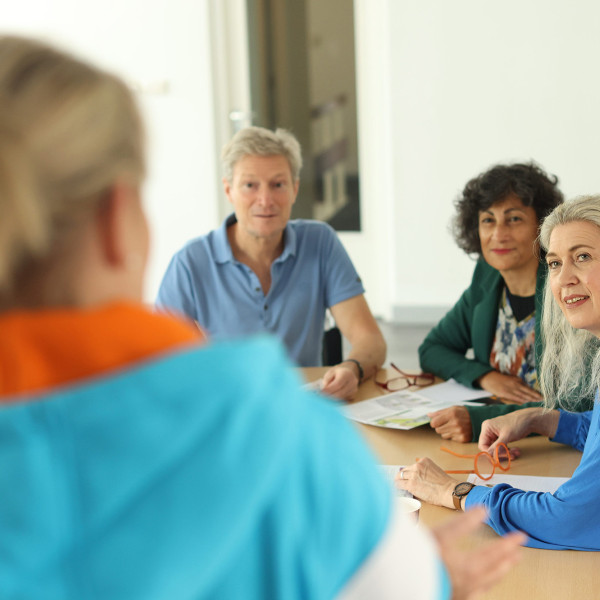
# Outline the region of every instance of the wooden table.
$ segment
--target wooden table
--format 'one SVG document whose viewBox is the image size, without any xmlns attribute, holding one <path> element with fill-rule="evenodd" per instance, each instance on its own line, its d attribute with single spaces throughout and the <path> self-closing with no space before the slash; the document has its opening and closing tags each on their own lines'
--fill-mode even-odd
<svg viewBox="0 0 600 600">
<path fill-rule="evenodd" d="M 488 600 L 531 600 L 544 599 L 579 600 L 600 598 L 600 554 L 593 552 L 559 551 L 524 548 L 522 561 L 495 587 L 481 598 Z M 478 451 L 475 443 L 465 444 L 443 441 L 428 425 L 407 431 L 395 430 L 356 424 L 383 464 L 412 464 L 417 457 L 428 456 L 444 468 L 467 468 L 465 459 L 455 458 L 439 449 L 443 445 L 462 453 L 474 454 Z M 541 437 L 533 437 L 521 441 L 517 444 L 522 450 L 522 456 L 511 464 L 510 474 L 548 476 L 571 476 L 582 455 L 570 447 L 552 443 Z M 456 515 L 455 510 L 423 504 L 420 514 L 420 523 L 428 528 Z M 498 536 L 490 527 L 484 526 L 464 543 L 466 548 L 474 548 Z M 381 394 L 379 388 L 370 380 L 362 384 L 355 402 Z M 305 379 L 311 381 L 318 379 L 327 369 L 319 367 L 302 369 Z M 458 480 L 467 476 L 454 475 Z"/>
</svg>

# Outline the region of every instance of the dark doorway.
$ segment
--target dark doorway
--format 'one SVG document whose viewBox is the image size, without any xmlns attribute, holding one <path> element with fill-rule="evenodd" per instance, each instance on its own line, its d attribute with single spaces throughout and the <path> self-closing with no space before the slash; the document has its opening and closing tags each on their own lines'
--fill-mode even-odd
<svg viewBox="0 0 600 600">
<path fill-rule="evenodd" d="M 299 195 L 292 215 L 297 218 L 310 218 L 328 222 L 336 229 L 342 231 L 360 231 L 359 175 L 357 135 L 353 0 L 247 0 L 248 12 L 251 97 L 254 124 L 271 128 L 283 127 L 292 131 L 302 144 L 304 164 Z"/>
</svg>

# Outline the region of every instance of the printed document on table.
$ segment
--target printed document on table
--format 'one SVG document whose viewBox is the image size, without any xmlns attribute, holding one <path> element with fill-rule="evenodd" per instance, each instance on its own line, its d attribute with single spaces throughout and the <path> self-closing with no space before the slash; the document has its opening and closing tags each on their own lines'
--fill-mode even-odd
<svg viewBox="0 0 600 600">
<path fill-rule="evenodd" d="M 427 414 L 441 409 L 456 405 L 479 406 L 478 402 L 471 402 L 475 399 L 491 395 L 483 390 L 473 390 L 459 384 L 452 379 L 440 384 L 422 388 L 414 392 L 403 390 L 378 396 L 370 399 L 348 405 L 344 409 L 346 416 L 352 420 L 365 424 L 395 429 L 408 430 L 429 423 Z"/>
<path fill-rule="evenodd" d="M 527 491 L 544 492 L 554 493 L 563 484 L 570 479 L 566 477 L 550 477 L 528 476 L 501 474 L 494 474 L 490 480 L 483 480 L 474 474 L 470 474 L 467 481 L 480 485 L 491 487 L 500 483 L 505 483 L 510 485 L 515 488 Z"/>
<path fill-rule="evenodd" d="M 402 390 L 348 405 L 344 409 L 345 415 L 352 420 L 369 425 L 406 430 L 414 428 L 429 422 L 428 413 L 456 404 L 454 401 L 450 403 L 440 400 L 432 400 L 419 393 L 410 392 L 406 390 Z"/>
</svg>

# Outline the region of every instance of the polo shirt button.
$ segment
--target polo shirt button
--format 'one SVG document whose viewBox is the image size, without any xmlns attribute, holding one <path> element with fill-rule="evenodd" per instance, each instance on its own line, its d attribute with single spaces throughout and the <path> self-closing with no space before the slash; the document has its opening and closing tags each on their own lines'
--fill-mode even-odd
<svg viewBox="0 0 600 600">
<path fill-rule="evenodd" d="M 268 305 L 266 303 L 264 306 L 264 310 L 267 310 L 268 309 Z"/>
<path fill-rule="evenodd" d="M 255 290 L 256 292 L 260 292 L 261 290 L 261 288 L 260 287 L 256 287 Z"/>
</svg>

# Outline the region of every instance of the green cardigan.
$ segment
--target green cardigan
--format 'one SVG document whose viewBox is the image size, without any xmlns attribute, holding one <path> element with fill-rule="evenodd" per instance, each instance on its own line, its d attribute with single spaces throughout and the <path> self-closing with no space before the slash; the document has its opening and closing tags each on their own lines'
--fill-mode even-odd
<svg viewBox="0 0 600 600">
<path fill-rule="evenodd" d="M 489 361 L 497 324 L 499 305 L 504 282 L 499 272 L 480 259 L 476 265 L 471 284 L 455 305 L 429 333 L 419 348 L 420 365 L 424 371 L 431 372 L 446 380 L 452 378 L 464 385 L 477 388 L 476 380 L 493 369 Z M 484 420 L 523 408 L 541 405 L 533 402 L 520 405 L 495 405 L 479 407 L 467 407 L 471 420 L 473 432 L 473 440 L 478 440 L 481 429 L 481 425 Z M 536 320 L 535 327 L 535 347 L 536 365 L 540 364 L 542 345 L 540 332 L 543 292 L 547 269 L 542 262 L 537 271 L 535 299 Z M 593 405 L 593 398 L 582 400 L 580 410 L 590 410 Z M 464 355 L 469 349 L 473 350 L 474 358 L 468 358 Z"/>
</svg>

